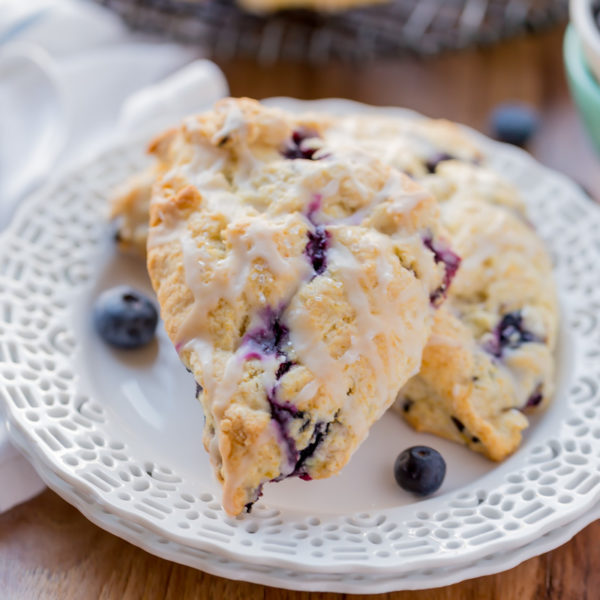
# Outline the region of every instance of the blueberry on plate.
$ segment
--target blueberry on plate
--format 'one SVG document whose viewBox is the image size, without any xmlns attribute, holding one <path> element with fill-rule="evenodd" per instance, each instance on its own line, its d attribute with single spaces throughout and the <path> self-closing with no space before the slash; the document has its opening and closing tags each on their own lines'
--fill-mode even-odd
<svg viewBox="0 0 600 600">
<path fill-rule="evenodd" d="M 423 496 L 431 494 L 438 490 L 442 484 L 446 471 L 446 464 L 440 453 L 435 449 L 425 446 L 415 446 L 405 450 L 399 454 L 394 464 L 394 474 L 397 484 L 407 491 Z"/>
<path fill-rule="evenodd" d="M 143 294 L 128 286 L 118 286 L 103 292 L 96 300 L 93 310 L 93 319 L 96 330 L 105 342 L 115 347 L 123 349 L 133 349 L 141 347 L 147 344 L 153 339 L 158 321 L 158 313 L 153 303 Z"/>
<path fill-rule="evenodd" d="M 519 146 L 524 146 L 536 131 L 539 125 L 539 118 L 535 110 L 527 105 L 515 103 L 500 104 L 492 113 L 491 118 L 491 124 L 494 136 L 501 141 Z"/>
</svg>

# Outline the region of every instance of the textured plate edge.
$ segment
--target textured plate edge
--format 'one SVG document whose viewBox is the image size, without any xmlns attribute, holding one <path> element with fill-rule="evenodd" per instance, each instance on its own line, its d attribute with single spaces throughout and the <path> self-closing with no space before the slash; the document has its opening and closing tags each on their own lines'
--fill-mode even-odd
<svg viewBox="0 0 600 600">
<path fill-rule="evenodd" d="M 411 582 L 401 578 L 397 584 L 392 578 L 381 582 L 376 581 L 377 576 L 371 581 L 364 580 L 367 584 L 365 588 L 358 589 L 355 581 L 350 585 L 339 582 L 317 582 L 319 573 L 310 573 L 315 576 L 315 581 L 299 585 L 297 580 L 292 582 L 280 575 L 273 578 L 265 573 L 241 571 L 245 565 L 238 563 L 220 566 L 198 559 L 188 558 L 175 551 L 169 551 L 163 548 L 156 538 L 148 537 L 157 535 L 148 529 L 136 536 L 114 525 L 103 514 L 101 505 L 84 503 L 69 487 L 69 483 L 52 472 L 50 476 L 33 454 L 28 451 L 27 442 L 21 439 L 17 433 L 12 433 L 11 437 L 15 445 L 31 463 L 48 487 L 70 504 L 95 525 L 153 555 L 220 577 L 235 581 L 240 581 L 297 591 L 355 594 L 381 594 L 402 591 L 430 589 L 444 587 L 472 579 L 501 573 L 516 567 L 526 561 L 558 548 L 569 541 L 589 525 L 600 518 L 600 502 L 584 514 L 558 528 L 565 530 L 562 534 L 544 544 L 539 538 L 515 549 L 514 553 L 506 555 L 507 559 L 500 569 L 490 563 L 490 569 L 478 568 L 484 559 L 458 568 L 450 573 L 443 575 L 432 585 L 431 579 L 436 577 L 435 570 L 423 580 L 413 585 L 402 585 Z"/>
</svg>

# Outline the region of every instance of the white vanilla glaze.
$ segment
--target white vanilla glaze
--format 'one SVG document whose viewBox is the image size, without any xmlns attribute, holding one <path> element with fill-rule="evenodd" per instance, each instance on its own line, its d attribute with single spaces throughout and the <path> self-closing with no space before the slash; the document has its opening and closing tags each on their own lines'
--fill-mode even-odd
<svg viewBox="0 0 600 600">
<path fill-rule="evenodd" d="M 342 365 L 332 357 L 327 346 L 322 340 L 322 333 L 311 320 L 310 315 L 296 296 L 291 302 L 284 314 L 285 322 L 289 330 L 289 338 L 298 362 L 308 368 L 316 379 L 320 381 L 332 398 L 344 397 L 347 390 L 346 383 L 347 379 Z"/>
<path fill-rule="evenodd" d="M 357 335 L 353 345 L 355 350 L 369 361 L 374 372 L 378 397 L 386 402 L 389 391 L 389 372 L 381 357 L 375 341 L 375 336 L 382 336 L 387 340 L 387 331 L 392 330 L 391 323 L 385 322 L 385 317 L 397 312 L 398 306 L 394 305 L 395 310 L 387 310 L 379 317 L 375 317 L 367 295 L 361 282 L 362 269 L 360 264 L 351 251 L 342 244 L 337 242 L 335 238 L 329 249 L 328 256 L 336 276 L 343 283 L 346 298 L 356 314 Z M 386 294 L 387 282 L 380 281 L 377 287 L 384 286 L 380 293 L 385 298 Z M 380 302 L 387 309 L 389 302 Z M 394 314 L 392 323 L 398 321 Z"/>
<path fill-rule="evenodd" d="M 187 230 L 181 237 L 182 249 L 186 283 L 194 296 L 194 305 L 178 333 L 176 343 L 184 343 L 196 337 L 204 337 L 209 313 L 217 307 L 219 301 L 223 299 L 232 304 L 238 299 L 246 286 L 251 269 L 257 259 L 262 260 L 274 278 L 284 278 L 290 281 L 291 291 L 295 291 L 298 282 L 302 281 L 309 273 L 310 267 L 304 256 L 282 256 L 274 238 L 276 233 L 282 236 L 290 216 L 277 223 L 272 221 L 267 224 L 258 218 L 249 219 L 245 233 L 239 237 L 230 236 L 231 249 L 225 258 L 215 261 L 207 249 L 198 246 Z M 203 281 L 208 270 L 212 275 L 208 282 Z"/>
<path fill-rule="evenodd" d="M 256 218 L 250 221 L 245 233 L 241 237 L 233 239 L 231 250 L 224 259 L 215 262 L 206 251 L 198 247 L 188 231 L 181 238 L 186 283 L 194 296 L 194 304 L 177 335 L 176 344 L 191 344 L 201 357 L 205 357 L 208 362 L 212 361 L 211 352 L 205 349 L 212 346 L 208 329 L 208 317 L 222 299 L 233 305 L 244 291 L 254 260 L 261 259 L 275 278 L 286 278 L 289 282 L 287 293 L 291 295 L 308 275 L 310 267 L 304 256 L 282 256 L 274 239 L 274 232 L 283 231 L 290 216 L 280 223 L 271 222 L 267 228 L 265 222 Z M 213 398 L 213 410 L 216 415 L 221 415 L 226 405 L 233 396 L 243 370 L 243 363 L 238 351 L 229 358 L 221 382 L 213 382 L 212 367 L 204 369 L 204 386 Z M 206 269 L 212 269 L 212 276 L 208 282 L 203 282 Z"/>
<path fill-rule="evenodd" d="M 335 137 L 346 141 L 351 140 L 355 142 L 359 139 L 362 149 L 376 156 L 384 163 L 396 165 L 410 162 L 415 156 L 422 160 L 431 156 L 436 152 L 434 144 L 427 138 L 423 131 L 419 131 L 412 122 L 395 119 L 379 119 L 371 117 L 367 118 L 358 115 L 345 117 L 337 122 L 332 132 Z"/>
<path fill-rule="evenodd" d="M 295 402 L 297 405 L 301 405 L 306 402 L 310 401 L 318 392 L 320 387 L 319 381 L 316 379 L 312 379 L 296 394 L 295 398 Z"/>
<path fill-rule="evenodd" d="M 363 222 L 373 210 L 378 205 L 391 198 L 393 199 L 386 208 L 387 213 L 391 215 L 405 214 L 415 209 L 419 203 L 428 199 L 431 195 L 420 188 L 415 188 L 412 192 L 407 192 L 402 182 L 402 176 L 398 173 L 393 171 L 383 187 L 373 196 L 371 201 L 347 218 L 334 221 L 338 224 L 357 225 Z"/>
<path fill-rule="evenodd" d="M 237 104 L 234 102 L 228 102 L 223 105 L 223 110 L 220 111 L 225 113 L 225 119 L 222 127 L 212 136 L 211 143 L 214 145 L 219 145 L 224 139 L 228 137 L 234 132 L 242 130 L 246 127 L 246 121 L 244 115 Z"/>
</svg>

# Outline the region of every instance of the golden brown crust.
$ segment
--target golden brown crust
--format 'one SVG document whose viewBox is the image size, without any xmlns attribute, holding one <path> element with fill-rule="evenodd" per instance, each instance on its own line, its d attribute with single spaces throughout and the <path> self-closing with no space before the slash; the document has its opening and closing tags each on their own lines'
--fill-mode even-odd
<svg viewBox="0 0 600 600">
<path fill-rule="evenodd" d="M 521 432 L 529 423 L 523 411 L 540 410 L 550 401 L 554 387 L 554 352 L 558 315 L 558 309 L 550 262 L 543 245 L 533 230 L 508 207 L 467 199 L 463 195 L 448 199 L 442 206 L 442 214 L 454 247 L 462 256 L 463 263 L 454 281 L 446 304 L 438 311 L 424 355 L 420 372 L 400 392 L 396 408 L 416 430 L 430 432 L 464 444 L 494 460 L 502 460 L 516 450 L 521 441 Z"/>
<path fill-rule="evenodd" d="M 190 119 L 157 147 L 160 173 L 151 202 L 147 265 L 169 336 L 204 392 L 200 395 L 206 417 L 204 441 L 223 489 L 223 503 L 227 513 L 236 514 L 255 500 L 264 483 L 293 475 L 309 478 L 327 477 L 339 471 L 367 434 L 369 427 L 393 403 L 398 388 L 418 369 L 432 314 L 429 297 L 441 284 L 444 272 L 424 242 L 425 236 L 439 236 L 437 203 L 410 179 L 351 146 L 330 144 L 323 119 L 293 116 L 246 99 L 220 101 L 213 111 Z"/>
</svg>

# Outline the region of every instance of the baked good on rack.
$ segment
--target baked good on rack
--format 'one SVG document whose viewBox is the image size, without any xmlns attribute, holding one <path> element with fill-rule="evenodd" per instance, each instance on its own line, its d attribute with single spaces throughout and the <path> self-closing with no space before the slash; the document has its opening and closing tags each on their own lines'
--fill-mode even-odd
<svg viewBox="0 0 600 600">
<path fill-rule="evenodd" d="M 239 0 L 240 6 L 249 11 L 255 13 L 271 13 L 275 11 L 305 9 L 309 9 L 321 13 L 337 13 L 356 8 L 377 4 L 382 4 L 389 0 Z"/>
<path fill-rule="evenodd" d="M 217 476 L 223 485 L 223 506 L 228 513 L 237 514 L 257 500 L 264 483 L 295 475 L 307 479 L 327 477 L 339 471 L 366 436 L 370 427 L 394 401 L 398 390 L 418 370 L 434 310 L 444 294 L 458 261 L 444 242 L 436 200 L 410 179 L 349 142 L 331 143 L 320 120 L 263 107 L 256 101 L 227 99 L 218 103 L 213 111 L 186 120 L 181 126 L 159 137 L 151 147 L 158 160 L 150 208 L 147 263 L 168 333 L 181 358 L 198 383 L 205 416 L 204 440 Z"/>
</svg>

